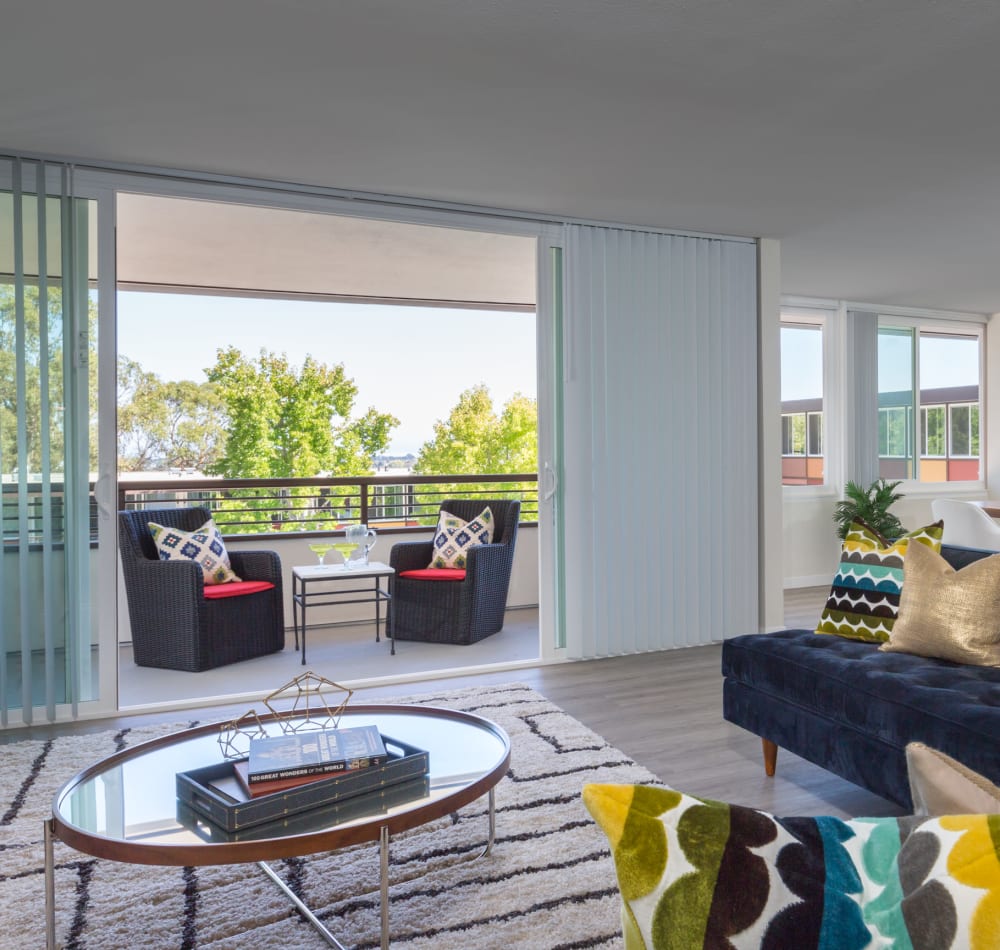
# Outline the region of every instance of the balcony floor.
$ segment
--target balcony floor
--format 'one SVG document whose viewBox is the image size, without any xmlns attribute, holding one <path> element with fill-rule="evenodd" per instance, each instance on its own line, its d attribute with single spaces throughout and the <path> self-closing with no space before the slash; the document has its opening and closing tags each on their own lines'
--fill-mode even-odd
<svg viewBox="0 0 1000 950">
<path fill-rule="evenodd" d="M 135 667 L 129 645 L 120 650 L 120 709 L 132 711 L 146 707 L 196 705 L 227 700 L 256 700 L 308 669 L 337 682 L 358 686 L 411 681 L 443 675 L 453 675 L 492 666 L 497 668 L 536 665 L 539 657 L 538 609 L 532 608 L 508 610 L 503 631 L 475 644 L 464 646 L 398 641 L 396 656 L 390 655 L 388 641 L 375 642 L 373 623 L 312 627 L 307 636 L 307 664 L 303 668 L 290 631 L 287 635 L 285 651 L 201 673 L 193 673 Z M 829 589 L 816 587 L 785 591 L 785 624 L 790 627 L 813 627 L 817 622 Z"/>
<path fill-rule="evenodd" d="M 399 640 L 393 657 L 388 641 L 374 642 L 374 623 L 309 627 L 306 666 L 302 666 L 291 631 L 286 634 L 286 646 L 282 652 L 199 673 L 155 669 L 135 666 L 130 645 L 122 645 L 119 655 L 119 703 L 121 710 L 163 705 L 204 704 L 206 699 L 252 697 L 256 700 L 309 669 L 338 683 L 361 685 L 373 680 L 403 681 L 452 670 L 537 662 L 539 655 L 538 610 L 530 607 L 507 611 L 504 628 L 500 632 L 472 645 L 434 644 Z"/>
</svg>

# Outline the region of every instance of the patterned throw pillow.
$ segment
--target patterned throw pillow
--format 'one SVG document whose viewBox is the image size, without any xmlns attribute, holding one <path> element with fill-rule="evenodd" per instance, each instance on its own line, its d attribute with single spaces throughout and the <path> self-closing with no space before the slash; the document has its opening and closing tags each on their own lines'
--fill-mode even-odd
<svg viewBox="0 0 1000 950">
<path fill-rule="evenodd" d="M 904 570 L 905 585 L 900 602 L 900 615 L 894 626 L 891 640 L 880 645 L 880 651 L 905 652 L 964 664 L 1000 667 L 1000 554 L 982 558 L 957 571 L 940 555 L 926 549 L 914 547 L 906 556 Z"/>
<path fill-rule="evenodd" d="M 848 638 L 876 642 L 887 642 L 898 613 L 903 580 L 904 557 L 910 541 L 917 541 L 940 553 L 943 525 L 940 521 L 911 532 L 894 542 L 889 541 L 860 521 L 854 521 L 843 543 L 840 565 L 816 630 L 816 634 L 835 634 Z"/>
<path fill-rule="evenodd" d="M 232 570 L 222 536 L 213 520 L 209 520 L 192 533 L 150 522 L 148 525 L 161 560 L 186 560 L 195 562 L 202 567 L 205 585 L 228 583 L 241 580 Z"/>
<path fill-rule="evenodd" d="M 453 568 L 466 569 L 467 550 L 474 545 L 491 543 L 494 529 L 494 521 L 490 507 L 486 507 L 477 517 L 467 522 L 445 511 L 441 511 L 433 542 L 433 556 L 429 568 Z"/>
<path fill-rule="evenodd" d="M 698 948 L 747 947 L 806 950 L 859 950 L 876 947 L 988 949 L 1000 947 L 1000 815 L 840 819 L 832 817 L 779 818 L 748 808 L 695 798 L 666 788 L 623 785 L 585 785 L 582 800 L 610 841 L 622 899 L 622 920 L 627 950 L 694 950 Z"/>
<path fill-rule="evenodd" d="M 908 777 L 914 814 L 925 815 L 1000 813 L 1000 788 L 983 776 L 943 753 L 919 742 L 909 742 L 905 750 Z"/>
</svg>

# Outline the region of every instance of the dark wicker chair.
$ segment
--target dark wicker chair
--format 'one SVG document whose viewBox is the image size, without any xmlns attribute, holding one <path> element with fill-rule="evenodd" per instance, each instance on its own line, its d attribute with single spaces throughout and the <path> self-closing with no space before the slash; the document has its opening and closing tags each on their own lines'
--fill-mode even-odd
<svg viewBox="0 0 1000 950">
<path fill-rule="evenodd" d="M 488 545 L 477 545 L 468 550 L 465 580 L 429 580 L 400 577 L 401 572 L 426 568 L 432 560 L 432 541 L 404 542 L 395 544 L 390 551 L 390 565 L 397 572 L 390 578 L 389 635 L 395 639 L 458 644 L 472 644 L 502 630 L 520 513 L 520 502 L 505 500 L 445 500 L 440 508 L 467 521 L 480 514 L 488 505 L 495 519 L 494 542 Z"/>
<path fill-rule="evenodd" d="M 135 663 L 141 666 L 196 672 L 276 652 L 284 648 L 284 623 L 280 558 L 274 551 L 229 551 L 232 568 L 241 579 L 267 581 L 275 585 L 271 589 L 215 599 L 205 599 L 203 572 L 194 562 L 160 560 L 147 525 L 149 521 L 191 532 L 212 517 L 206 508 L 169 508 L 119 512 L 119 542 L 131 627 Z"/>
</svg>

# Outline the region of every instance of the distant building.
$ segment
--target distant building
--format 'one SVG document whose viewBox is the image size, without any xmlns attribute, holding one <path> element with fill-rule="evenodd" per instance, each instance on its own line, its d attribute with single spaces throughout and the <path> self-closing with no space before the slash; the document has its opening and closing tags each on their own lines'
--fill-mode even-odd
<svg viewBox="0 0 1000 950">
<path fill-rule="evenodd" d="M 879 475 L 889 480 L 913 478 L 914 438 L 919 456 L 919 480 L 927 482 L 974 481 L 979 479 L 980 428 L 979 385 L 921 389 L 919 403 L 919 427 L 914 428 L 912 391 L 879 393 Z M 782 405 L 782 483 L 788 485 L 824 484 L 823 415 L 822 398 L 784 401 Z"/>
</svg>

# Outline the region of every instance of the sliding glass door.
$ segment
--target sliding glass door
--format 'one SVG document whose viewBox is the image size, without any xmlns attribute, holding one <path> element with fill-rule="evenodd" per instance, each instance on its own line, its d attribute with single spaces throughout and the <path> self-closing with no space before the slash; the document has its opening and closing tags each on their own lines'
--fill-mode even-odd
<svg viewBox="0 0 1000 950">
<path fill-rule="evenodd" d="M 97 517 L 92 488 L 98 468 L 98 374 L 97 201 L 75 195 L 70 167 L 13 159 L 0 159 L 0 481 L 2 485 L 3 551 L 0 560 L 0 623 L 4 645 L 0 653 L 0 723 L 4 725 L 77 716 L 82 704 L 100 700 L 99 654 L 96 586 L 99 582 Z"/>
</svg>

